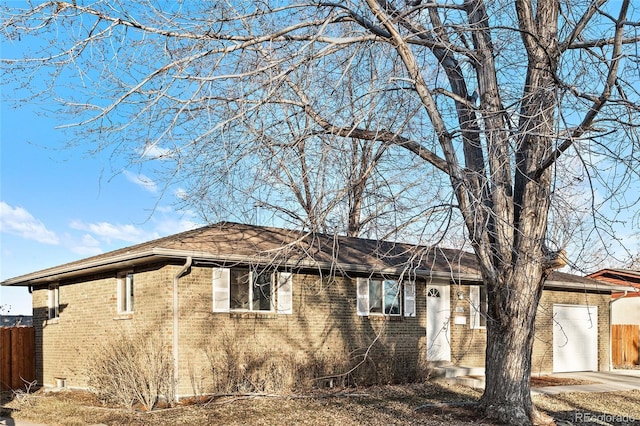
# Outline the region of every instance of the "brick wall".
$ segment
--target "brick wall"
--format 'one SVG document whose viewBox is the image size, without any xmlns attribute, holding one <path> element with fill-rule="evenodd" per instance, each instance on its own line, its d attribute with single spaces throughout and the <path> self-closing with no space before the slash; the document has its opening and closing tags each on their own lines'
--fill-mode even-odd
<svg viewBox="0 0 640 426">
<path fill-rule="evenodd" d="M 355 279 L 304 274 L 293 274 L 293 314 L 257 313 L 212 313 L 212 269 L 205 267 L 193 267 L 179 281 L 179 396 L 206 393 L 225 386 L 221 381 L 233 372 L 246 376 L 247 386 L 258 385 L 267 373 L 289 381 L 283 385 L 301 385 L 286 370 L 293 366 L 306 375 L 305 380 L 326 376 L 327 383 L 344 380 L 356 383 L 401 381 L 408 378 L 417 378 L 426 373 L 426 309 L 425 281 L 416 284 L 416 317 L 383 318 L 379 316 L 361 317 L 356 314 L 356 292 Z M 65 377 L 70 387 L 87 387 L 86 371 L 96 348 L 123 330 L 134 330 L 143 334 L 160 333 L 169 352 L 173 342 L 172 288 L 174 275 L 182 268 L 182 264 L 135 268 L 135 305 L 133 314 L 118 315 L 116 304 L 116 273 L 90 277 L 81 282 L 61 282 L 59 287 L 60 315 L 56 321 L 47 321 L 47 288 L 40 288 L 33 291 L 34 320 L 37 352 L 36 367 L 40 384 L 54 385 L 56 377 Z M 533 371 L 552 371 L 552 307 L 554 303 L 598 305 L 600 369 L 606 369 L 609 362 L 608 296 L 578 292 L 545 291 L 539 308 L 533 359 Z M 485 329 L 470 330 L 469 286 L 451 286 L 451 331 L 452 363 L 468 366 L 484 366 Z M 455 316 L 466 317 L 466 325 L 455 325 Z M 366 352 L 369 356 L 355 372 L 350 369 L 363 361 Z"/>
<path fill-rule="evenodd" d="M 55 320 L 47 320 L 47 287 L 35 289 L 33 295 L 34 326 L 36 335 L 36 370 L 39 383 L 49 386 L 55 385 L 57 378 L 65 378 L 68 387 L 84 387 L 88 385 L 86 377 L 87 367 L 91 365 L 93 355 L 100 345 L 111 340 L 121 332 L 129 330 L 146 331 L 163 330 L 168 336 L 171 332 L 170 310 L 171 290 L 170 269 L 157 265 L 135 271 L 135 287 L 134 314 L 118 315 L 116 303 L 116 273 L 88 277 L 85 282 L 63 281 L 59 283 L 59 299 L 60 307 L 59 318 Z"/>
<path fill-rule="evenodd" d="M 229 363 L 234 356 L 243 369 L 262 362 L 262 368 L 282 369 L 289 363 L 312 372 L 312 376 L 327 376 L 327 381 L 340 380 L 363 383 L 367 381 L 398 381 L 424 373 L 425 346 L 425 305 L 418 303 L 416 317 L 386 319 L 380 316 L 361 317 L 356 314 L 356 293 L 355 280 L 294 274 L 293 315 L 269 313 L 212 313 L 212 268 L 193 267 L 179 282 L 179 396 L 209 392 L 215 384 L 214 375 L 224 358 Z M 135 300 L 133 314 L 117 314 L 117 272 L 89 277 L 83 281 L 64 281 L 59 283 L 60 314 L 57 320 L 47 320 L 47 287 L 35 289 L 33 293 L 34 318 L 37 352 L 36 366 L 39 383 L 54 387 L 57 378 L 65 378 L 68 387 L 87 387 L 87 367 L 91 365 L 92 356 L 102 343 L 110 341 L 122 331 L 161 334 L 170 352 L 173 341 L 172 287 L 175 274 L 181 269 L 182 265 L 156 265 L 134 271 Z M 416 300 L 424 300 L 424 285 L 417 285 Z M 367 359 L 355 372 L 349 370 L 363 360 L 366 352 Z"/>
<path fill-rule="evenodd" d="M 370 379 L 385 381 L 401 380 L 409 375 L 419 374 L 422 367 L 420 360 L 425 360 L 425 305 L 418 304 L 417 316 L 413 318 L 397 317 L 386 320 L 379 316 L 361 317 L 356 314 L 356 291 L 355 280 L 308 275 L 294 274 L 293 311 L 292 315 L 253 313 L 212 313 L 212 271 L 208 268 L 192 268 L 191 273 L 180 280 L 180 381 L 179 394 L 187 395 L 210 391 L 214 384 L 213 371 L 225 370 L 225 363 L 235 359 L 249 371 L 251 363 L 261 363 L 262 367 L 276 369 L 294 367 L 309 371 L 316 370 L 315 376 L 326 376 L 358 382 L 366 379 L 356 371 L 346 376 L 340 376 L 363 359 L 364 354 L 369 350 L 369 358 L 359 370 L 366 370 Z M 416 300 L 424 300 L 424 285 L 418 286 Z"/>
<path fill-rule="evenodd" d="M 609 365 L 609 295 L 586 293 L 582 291 L 570 291 L 544 290 L 536 316 L 536 332 L 532 357 L 532 369 L 534 373 L 553 372 L 553 304 L 598 306 L 598 353 L 600 370 L 607 370 Z M 474 367 L 484 367 L 485 357 L 486 329 L 471 329 L 469 321 L 470 316 L 469 291 L 469 286 L 452 286 L 451 295 L 451 311 L 452 315 L 451 328 L 452 363 L 460 365 Z M 455 323 L 455 316 L 465 316 L 467 323 L 463 325 Z"/>
<path fill-rule="evenodd" d="M 457 365 L 472 367 L 484 367 L 486 340 L 486 329 L 471 329 L 471 324 L 470 317 L 471 313 L 470 296 L 470 286 L 464 285 L 451 285 L 451 348 L 452 362 Z M 466 324 L 455 324 L 456 317 L 465 318 Z"/>
</svg>

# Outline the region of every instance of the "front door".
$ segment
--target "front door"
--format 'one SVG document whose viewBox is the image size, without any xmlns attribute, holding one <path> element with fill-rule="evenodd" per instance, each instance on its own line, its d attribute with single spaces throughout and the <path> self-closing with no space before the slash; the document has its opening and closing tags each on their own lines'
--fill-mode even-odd
<svg viewBox="0 0 640 426">
<path fill-rule="evenodd" d="M 451 361 L 450 338 L 450 287 L 448 284 L 442 285 L 427 285 L 427 361 Z"/>
</svg>

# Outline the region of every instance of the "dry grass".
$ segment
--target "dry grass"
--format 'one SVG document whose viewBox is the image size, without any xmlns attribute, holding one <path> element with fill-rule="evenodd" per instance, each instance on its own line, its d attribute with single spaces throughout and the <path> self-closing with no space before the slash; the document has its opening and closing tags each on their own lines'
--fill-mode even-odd
<svg viewBox="0 0 640 426">
<path fill-rule="evenodd" d="M 537 395 L 534 400 L 538 407 L 553 417 L 559 419 L 582 425 L 604 425 L 608 424 L 615 425 L 640 424 L 640 390 L 601 393 L 595 393 L 579 392 L 555 395 Z M 592 421 L 584 421 L 587 416 Z"/>
<path fill-rule="evenodd" d="M 302 395 L 280 396 L 227 396 L 208 400 L 195 404 L 148 412 L 104 407 L 97 398 L 86 392 L 35 393 L 29 405 L 21 404 L 14 400 L 4 405 L 12 410 L 11 416 L 47 424 L 71 426 L 101 423 L 109 425 L 123 424 L 142 425 L 188 424 L 193 425 L 221 424 L 228 425 L 270 425 L 275 424 L 294 425 L 323 425 L 328 424 L 355 425 L 407 425 L 411 424 L 442 425 L 455 423 L 450 415 L 423 415 L 413 410 L 420 405 L 445 401 L 472 401 L 478 398 L 479 393 L 469 388 L 429 383 L 431 384 L 399 385 L 347 389 L 331 392 L 319 391 Z"/>
<path fill-rule="evenodd" d="M 534 387 L 559 386 L 580 385 L 584 385 L 598 383 L 593 381 L 580 379 L 570 378 L 566 378 L 548 375 L 541 376 L 532 376 L 530 382 L 531 386 Z"/>
<path fill-rule="evenodd" d="M 478 416 L 472 405 L 450 404 L 458 402 L 473 402 L 480 396 L 480 392 L 466 387 L 435 383 L 394 385 L 347 389 L 331 392 L 314 392 L 301 395 L 279 396 L 238 395 L 202 400 L 198 404 L 182 405 L 175 408 L 147 412 L 125 409 L 105 407 L 95 396 L 86 392 L 35 393 L 26 401 L 9 400 L 0 407 L 0 415 L 10 414 L 13 418 L 29 420 L 53 426 L 57 425 L 74 426 L 102 423 L 109 425 L 155 425 L 178 424 L 203 425 L 211 424 L 240 425 L 250 424 L 261 425 L 281 424 L 288 425 L 323 425 L 327 424 L 354 425 L 462 425 L 466 424 L 489 425 L 493 424 Z M 576 393 L 553 396 L 543 395 L 533 398 L 539 408 L 556 418 L 575 422 L 578 417 L 590 413 L 595 422 L 578 422 L 582 424 L 602 424 L 597 417 L 605 414 L 640 419 L 640 390 L 600 394 Z M 416 411 L 416 407 L 432 404 L 429 409 Z M 625 424 L 615 421 L 610 424 Z"/>
</svg>

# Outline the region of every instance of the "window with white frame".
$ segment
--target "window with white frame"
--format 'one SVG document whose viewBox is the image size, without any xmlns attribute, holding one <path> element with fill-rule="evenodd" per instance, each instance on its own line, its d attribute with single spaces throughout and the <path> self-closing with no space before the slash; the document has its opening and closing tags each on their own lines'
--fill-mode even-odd
<svg viewBox="0 0 640 426">
<path fill-rule="evenodd" d="M 394 279 L 376 278 L 356 278 L 357 300 L 357 314 L 362 316 L 375 315 L 401 316 L 403 305 L 404 305 L 404 316 L 415 316 L 415 283 L 406 281 L 402 285 L 400 281 Z M 404 304 L 401 303 L 402 295 L 404 295 Z M 401 288 L 405 289 L 401 294 Z"/>
<path fill-rule="evenodd" d="M 51 284 L 48 288 L 48 319 L 52 320 L 59 318 L 59 288 L 58 284 Z"/>
<path fill-rule="evenodd" d="M 486 327 L 487 313 L 487 297 L 486 288 L 484 285 L 470 286 L 470 327 L 473 329 L 481 329 Z"/>
<path fill-rule="evenodd" d="M 118 313 L 132 313 L 134 309 L 134 274 L 130 272 L 118 274 L 117 281 L 117 309 Z"/>
<path fill-rule="evenodd" d="M 213 312 L 241 311 L 258 312 L 274 312 L 288 314 L 292 313 L 292 274 L 284 272 L 274 272 L 272 268 L 214 268 L 213 273 Z"/>
</svg>

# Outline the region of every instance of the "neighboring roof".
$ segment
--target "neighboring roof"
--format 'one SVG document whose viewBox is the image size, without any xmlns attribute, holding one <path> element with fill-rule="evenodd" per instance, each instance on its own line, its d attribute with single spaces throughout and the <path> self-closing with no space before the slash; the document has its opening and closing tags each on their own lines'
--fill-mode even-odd
<svg viewBox="0 0 640 426">
<path fill-rule="evenodd" d="M 623 269 L 607 268 L 588 275 L 588 277 L 599 280 L 614 284 L 621 285 L 640 287 L 640 271 L 628 269 Z"/>
<path fill-rule="evenodd" d="M 607 268 L 588 275 L 587 277 L 600 281 L 613 286 L 621 287 L 623 288 L 617 292 L 624 292 L 624 296 L 640 296 L 640 271 L 628 269 Z M 623 294 L 621 293 L 613 295 L 616 296 L 620 296 Z"/>
<path fill-rule="evenodd" d="M 477 282 L 481 279 L 475 255 L 464 251 L 423 246 L 402 243 L 323 234 L 316 234 L 279 228 L 224 222 L 173 235 L 6 280 L 1 285 L 29 286 L 149 263 L 156 261 L 184 260 L 190 257 L 195 264 L 210 264 L 231 265 L 236 263 L 272 264 L 282 267 L 297 269 L 312 268 L 328 269 L 344 273 L 379 273 L 400 274 L 408 272 L 417 275 Z M 589 288 L 598 289 L 599 282 L 586 278 L 554 271 L 547 281 L 547 285 L 569 288 Z"/>
<path fill-rule="evenodd" d="M 0 315 L 0 327 L 5 327 L 28 326 L 33 326 L 33 317 L 25 315 Z"/>
</svg>

